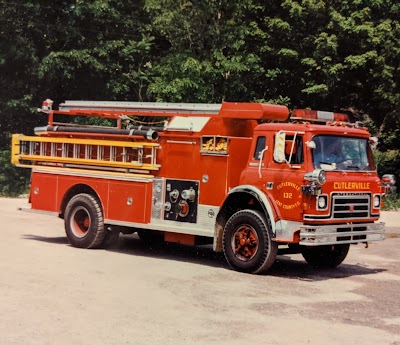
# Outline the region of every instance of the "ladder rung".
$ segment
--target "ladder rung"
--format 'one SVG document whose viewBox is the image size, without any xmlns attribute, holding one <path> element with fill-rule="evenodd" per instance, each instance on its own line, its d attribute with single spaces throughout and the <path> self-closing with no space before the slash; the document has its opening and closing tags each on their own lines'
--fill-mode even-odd
<svg viewBox="0 0 400 345">
<path fill-rule="evenodd" d="M 81 165 L 96 165 L 103 166 L 118 167 L 130 169 L 137 168 L 135 169 L 152 170 L 158 170 L 161 165 L 145 163 L 141 163 L 137 161 L 127 162 L 116 162 L 93 160 L 77 159 L 61 157 L 54 157 L 35 155 L 27 155 L 21 154 L 19 158 L 22 160 L 29 160 L 39 162 L 45 162 L 60 163 L 64 164 L 67 163 Z"/>
<path fill-rule="evenodd" d="M 83 139 L 73 138 L 63 138 L 41 137 L 25 136 L 21 136 L 20 141 L 39 143 L 42 142 L 49 142 L 69 144 L 77 144 L 86 145 L 90 144 L 95 145 L 109 146 L 137 148 L 142 147 L 157 147 L 161 146 L 157 143 L 151 142 L 141 142 L 120 141 L 102 140 Z"/>
</svg>

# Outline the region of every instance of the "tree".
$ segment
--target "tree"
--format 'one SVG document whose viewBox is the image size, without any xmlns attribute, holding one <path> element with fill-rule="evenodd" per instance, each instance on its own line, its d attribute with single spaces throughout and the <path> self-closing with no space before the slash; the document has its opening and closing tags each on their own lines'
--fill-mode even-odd
<svg viewBox="0 0 400 345">
<path fill-rule="evenodd" d="M 199 102 L 244 101 L 269 101 L 286 104 L 293 108 L 309 108 L 347 112 L 355 119 L 367 121 L 381 138 L 381 151 L 396 150 L 400 145 L 400 22 L 400 4 L 393 0 L 286 0 L 279 2 L 267 2 L 259 0 L 141 0 L 135 1 L 109 0 L 28 0 L 22 2 L 0 1 L 0 150 L 8 148 L 10 133 L 21 132 L 32 133 L 34 126 L 45 125 L 46 119 L 34 110 L 45 98 L 52 98 L 56 104 L 67 99 Z M 384 163 L 387 169 L 400 171 L 397 161 L 392 158 L 393 165 Z"/>
<path fill-rule="evenodd" d="M 248 42 L 255 33 L 252 21 L 248 21 L 247 15 L 253 6 L 250 0 L 242 1 L 212 0 L 200 2 L 201 1 L 146 0 L 145 5 L 152 20 L 152 24 L 161 47 L 161 57 L 158 64 L 154 68 L 154 77 L 151 81 L 149 88 L 150 95 L 154 96 L 157 100 L 171 101 L 210 102 L 221 102 L 221 100 L 234 100 L 239 101 L 255 99 L 258 95 L 253 85 L 254 78 L 259 79 L 264 75 L 261 63 L 253 48 L 249 46 Z"/>
<path fill-rule="evenodd" d="M 141 100 L 146 98 L 146 84 L 151 68 L 151 52 L 153 41 L 143 10 L 143 5 L 139 0 L 128 4 L 121 0 L 93 0 L 87 1 L 59 0 L 56 4 L 48 0 L 29 0 L 24 3 L 3 1 L 0 11 L 0 55 L 0 87 L 4 91 L 0 97 L 0 147 L 8 147 L 10 132 L 31 132 L 34 126 L 44 122 L 44 118 L 36 114 L 35 109 L 45 98 L 52 98 L 56 104 L 66 99 L 136 99 Z"/>
</svg>

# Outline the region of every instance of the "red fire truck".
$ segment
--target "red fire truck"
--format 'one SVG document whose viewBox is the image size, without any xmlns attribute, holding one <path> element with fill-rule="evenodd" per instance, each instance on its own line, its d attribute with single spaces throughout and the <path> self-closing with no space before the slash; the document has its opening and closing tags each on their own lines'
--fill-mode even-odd
<svg viewBox="0 0 400 345">
<path fill-rule="evenodd" d="M 374 165 L 371 147 L 373 141 L 368 130 L 359 123 L 350 124 L 346 115 L 322 111 L 294 110 L 288 123 L 289 109 L 284 106 L 256 103 L 191 104 L 163 103 L 66 101 L 53 111 L 52 101 L 46 100 L 40 110 L 48 115 L 48 125 L 35 128 L 35 136 L 15 134 L 12 139 L 12 161 L 15 165 L 32 169 L 29 201 L 33 210 L 50 212 L 64 219 L 66 234 L 72 246 L 97 249 L 121 233 L 136 233 L 146 241 L 176 242 L 188 245 L 213 244 L 214 251 L 223 251 L 228 264 L 237 271 L 260 274 L 266 272 L 274 262 L 279 249 L 280 253 L 301 253 L 309 264 L 322 267 L 336 267 L 346 258 L 350 244 L 366 243 L 383 239 L 384 224 L 378 221 L 382 199 L 381 184 Z M 82 124 L 83 120 L 95 117 L 109 121 L 111 126 Z M 150 119 L 154 125 L 142 125 Z"/>
</svg>

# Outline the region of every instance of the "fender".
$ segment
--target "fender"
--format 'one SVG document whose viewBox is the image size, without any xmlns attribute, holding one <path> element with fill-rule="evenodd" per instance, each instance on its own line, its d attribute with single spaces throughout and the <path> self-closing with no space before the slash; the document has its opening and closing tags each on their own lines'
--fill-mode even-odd
<svg viewBox="0 0 400 345">
<path fill-rule="evenodd" d="M 235 194 L 233 193 L 239 192 L 243 192 L 248 193 L 255 197 L 260 203 L 264 211 L 268 216 L 270 220 L 271 224 L 271 229 L 274 236 L 275 236 L 276 232 L 276 226 L 274 214 L 274 210 L 267 197 L 260 189 L 251 185 L 243 185 L 235 187 L 229 191 L 228 195 Z"/>
<path fill-rule="evenodd" d="M 264 213 L 267 214 L 270 220 L 271 228 L 275 241 L 280 242 L 295 242 L 294 235 L 295 231 L 299 229 L 302 223 L 298 222 L 284 220 L 281 218 L 279 210 L 275 204 L 273 198 L 269 197 L 258 188 L 251 185 L 242 185 L 236 187 L 229 191 L 228 195 L 240 192 L 250 194 L 257 199 L 263 209 Z M 214 234 L 217 235 L 217 228 Z M 219 239 L 216 235 L 214 239 Z"/>
</svg>

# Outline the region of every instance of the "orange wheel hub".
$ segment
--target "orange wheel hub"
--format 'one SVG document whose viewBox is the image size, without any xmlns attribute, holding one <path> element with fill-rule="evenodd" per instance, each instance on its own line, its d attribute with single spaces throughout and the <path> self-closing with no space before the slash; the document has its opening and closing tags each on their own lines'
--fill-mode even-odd
<svg viewBox="0 0 400 345">
<path fill-rule="evenodd" d="M 257 234 L 254 228 L 248 225 L 240 225 L 235 231 L 232 238 L 232 248 L 235 254 L 239 259 L 243 261 L 247 261 L 254 257 L 257 252 L 259 243 Z"/>
<path fill-rule="evenodd" d="M 90 215 L 87 209 L 81 206 L 80 206 L 73 210 L 73 214 L 72 214 L 70 223 L 73 234 L 77 237 L 81 238 L 85 236 L 87 234 L 91 224 L 91 220 Z"/>
</svg>

